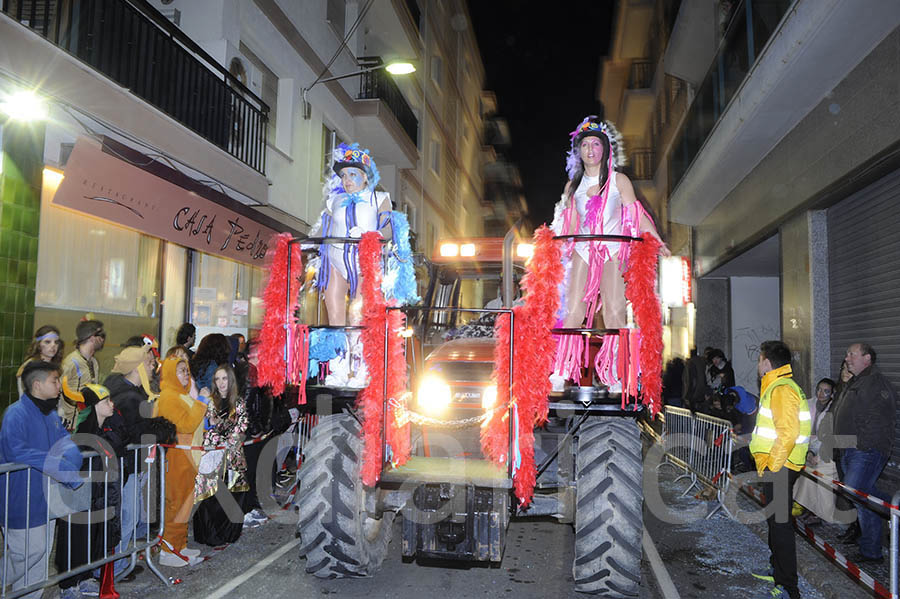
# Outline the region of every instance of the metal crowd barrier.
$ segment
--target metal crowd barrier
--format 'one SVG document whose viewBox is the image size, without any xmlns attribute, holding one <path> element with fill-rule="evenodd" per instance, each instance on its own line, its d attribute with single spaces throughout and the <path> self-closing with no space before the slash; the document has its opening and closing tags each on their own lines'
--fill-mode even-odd
<svg viewBox="0 0 900 599">
<path fill-rule="evenodd" d="M 682 469 L 684 474 L 675 479 L 690 478 L 690 486 L 681 494 L 685 496 L 696 487 L 705 486 L 715 490 L 717 505 L 706 517 L 710 518 L 721 509 L 731 516 L 725 505 L 725 498 L 730 481 L 731 456 L 733 448 L 732 422 L 703 414 L 693 414 L 687 409 L 670 406 L 664 406 L 665 425 L 662 441 L 665 451 L 665 460 L 660 466 L 668 464 Z"/>
<path fill-rule="evenodd" d="M 140 552 L 145 552 L 145 563 L 167 585 L 171 584 L 152 562 L 149 549 L 158 544 L 163 532 L 165 489 L 165 450 L 153 444 L 134 444 L 127 447 L 128 454 L 120 459 L 117 470 L 110 462 L 114 457 L 91 451 L 81 453 L 87 462 L 87 470 L 77 473 L 82 482 L 78 489 L 72 490 L 51 479 L 49 475 L 40 473 L 41 483 L 47 503 L 47 512 L 37 515 L 31 514 L 30 498 L 32 494 L 31 475 L 27 477 L 25 497 L 10 497 L 10 473 L 32 470 L 30 466 L 13 463 L 0 464 L 0 491 L 5 499 L 1 524 L 3 532 L 2 559 L 0 566 L 0 597 L 12 599 L 56 584 L 75 575 L 96 569 L 110 562 L 124 559 L 115 578 L 125 577 L 134 569 Z M 110 484 L 117 484 L 121 503 L 120 512 L 121 539 L 114 551 L 109 549 Z M 25 502 L 25 523 L 38 525 L 20 529 L 10 529 L 10 501 Z M 102 550 L 97 558 L 90 559 L 96 552 L 92 546 L 95 526 L 102 524 Z M 13 560 L 9 545 L 14 538 L 16 545 L 23 543 L 25 559 Z M 73 550 L 89 558 L 85 563 L 73 566 Z M 126 459 L 134 468 L 127 480 L 119 474 L 125 472 Z M 56 540 L 58 530 L 65 533 L 67 541 L 62 548 Z M 159 519 L 152 511 L 154 494 L 158 495 Z M 158 535 L 150 532 L 151 521 L 159 521 Z M 77 541 L 78 545 L 73 548 L 73 525 Z M 102 508 L 93 508 L 92 504 L 102 504 Z M 66 564 L 61 569 L 55 564 Z"/>
<path fill-rule="evenodd" d="M 671 465 L 685 472 L 674 480 L 688 478 L 692 482 L 682 495 L 686 495 L 701 483 L 716 489 L 718 505 L 706 518 L 710 517 L 720 509 L 731 515 L 724 504 L 724 498 L 731 480 L 731 457 L 736 441 L 729 421 L 697 413 L 693 414 L 687 409 L 665 405 L 663 416 L 665 424 L 662 437 L 659 441 L 665 449 L 664 461 L 658 466 Z M 876 596 L 888 599 L 900 599 L 900 491 L 895 492 L 890 503 L 824 475 L 817 470 L 803 468 L 802 475 L 828 488 L 836 495 L 842 495 L 871 509 L 883 517 L 890 519 L 890 590 L 858 567 L 806 525 L 796 523 L 797 529 L 854 579 L 870 589 Z M 759 503 L 765 503 L 755 487 L 742 484 L 741 489 Z"/>
</svg>

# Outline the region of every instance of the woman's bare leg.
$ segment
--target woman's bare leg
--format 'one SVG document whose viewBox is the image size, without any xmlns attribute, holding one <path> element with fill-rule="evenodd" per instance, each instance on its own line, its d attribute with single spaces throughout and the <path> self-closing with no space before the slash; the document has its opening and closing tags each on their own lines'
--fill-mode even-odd
<svg viewBox="0 0 900 599">
<path fill-rule="evenodd" d="M 600 291 L 602 303 L 601 311 L 606 328 L 613 329 L 623 328 L 627 326 L 627 314 L 624 279 L 619 269 L 618 261 L 614 259 L 605 262 L 601 280 Z"/>
<path fill-rule="evenodd" d="M 564 328 L 578 328 L 582 327 L 585 318 L 586 306 L 584 299 L 584 289 L 588 273 L 588 265 L 579 254 L 573 252 L 569 276 L 568 286 L 566 290 L 566 317 L 564 323 Z"/>
<path fill-rule="evenodd" d="M 344 326 L 346 323 L 346 299 L 349 287 L 347 280 L 343 278 L 339 272 L 332 265 L 329 283 L 324 295 L 325 302 L 329 325 L 336 326 Z"/>
</svg>

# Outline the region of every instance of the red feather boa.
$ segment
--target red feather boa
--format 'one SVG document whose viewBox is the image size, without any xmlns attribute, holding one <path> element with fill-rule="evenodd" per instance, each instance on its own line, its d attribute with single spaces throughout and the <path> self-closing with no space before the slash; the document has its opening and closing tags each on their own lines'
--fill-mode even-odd
<svg viewBox="0 0 900 599">
<path fill-rule="evenodd" d="M 559 305 L 558 287 L 564 275 L 560 249 L 553 239 L 553 232 L 543 225 L 535 232 L 535 251 L 521 285 L 525 293 L 524 305 L 513 308 L 515 340 L 512 396 L 518 412 L 518 434 L 521 463 L 514 475 L 514 490 L 521 504 L 526 505 L 531 502 L 536 476 L 533 428 L 545 422 L 548 412 L 548 397 L 552 387 L 548 377 L 552 367 L 556 342 L 550 331 L 554 325 Z M 482 425 L 481 440 L 483 453 L 499 466 L 507 467 L 508 437 L 510 411 L 500 408 Z M 498 405 L 505 406 L 509 393 L 510 318 L 506 314 L 497 319 L 494 380 L 497 384 Z"/>
<path fill-rule="evenodd" d="M 283 233 L 276 236 L 276 242 L 267 254 L 269 277 L 263 297 L 266 311 L 259 338 L 258 363 L 258 380 L 260 386 L 270 386 L 273 396 L 282 395 L 285 387 L 286 373 L 285 353 L 287 340 L 287 327 L 293 324 L 293 316 L 298 304 L 298 294 L 301 283 L 302 262 L 299 244 L 291 244 L 292 234 Z M 290 256 L 290 277 L 288 273 L 288 256 Z"/>
<path fill-rule="evenodd" d="M 362 478 L 364 484 L 374 486 L 379 478 L 383 461 L 382 450 L 382 433 L 385 402 L 384 383 L 387 375 L 387 398 L 397 399 L 406 389 L 406 363 L 403 350 L 403 340 L 398 333 L 405 325 L 405 314 L 396 310 L 386 311 L 387 306 L 395 304 L 385 300 L 381 287 L 382 281 L 380 233 L 368 232 L 363 235 L 359 247 L 364 330 L 361 335 L 363 346 L 363 355 L 371 377 L 369 384 L 358 396 L 357 405 L 363 416 L 362 436 L 364 443 Z M 387 442 L 392 453 L 391 460 L 396 465 L 405 463 L 410 453 L 409 424 L 399 424 L 395 411 L 390 409 L 387 430 Z M 384 338 L 386 323 L 389 328 L 387 374 L 384 370 Z"/>
<path fill-rule="evenodd" d="M 644 233 L 642 242 L 632 244 L 629 266 L 624 276 L 626 284 L 626 296 L 632 305 L 636 324 L 640 330 L 640 343 L 639 356 L 641 379 L 641 393 L 643 403 L 649 406 L 653 417 L 661 410 L 661 389 L 662 321 L 660 301 L 656 293 L 658 254 L 661 243 L 649 233 Z"/>
</svg>

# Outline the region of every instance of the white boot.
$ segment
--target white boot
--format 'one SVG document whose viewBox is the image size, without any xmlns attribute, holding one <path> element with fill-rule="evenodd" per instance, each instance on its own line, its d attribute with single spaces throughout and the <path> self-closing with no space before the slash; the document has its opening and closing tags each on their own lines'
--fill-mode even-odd
<svg viewBox="0 0 900 599">
<path fill-rule="evenodd" d="M 359 333 L 353 333 L 349 336 L 350 352 L 350 377 L 347 386 L 351 388 L 360 389 L 368 386 L 370 379 L 367 366 L 363 357 L 363 349 Z"/>
<path fill-rule="evenodd" d="M 566 379 L 563 376 L 556 373 L 552 373 L 549 378 L 552 385 L 552 392 L 560 392 L 564 391 Z"/>
<path fill-rule="evenodd" d="M 325 385 L 331 387 L 346 387 L 348 382 L 350 369 L 349 364 L 349 353 L 345 352 L 329 360 L 329 373 L 325 379 Z"/>
</svg>

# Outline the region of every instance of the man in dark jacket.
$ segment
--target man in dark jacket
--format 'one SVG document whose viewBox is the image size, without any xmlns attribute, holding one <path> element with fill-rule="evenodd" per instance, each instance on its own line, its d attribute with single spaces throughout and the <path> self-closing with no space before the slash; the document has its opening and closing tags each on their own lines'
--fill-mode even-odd
<svg viewBox="0 0 900 599">
<path fill-rule="evenodd" d="M 877 352 L 866 343 L 854 343 L 848 347 L 845 359 L 849 370 L 854 375 L 841 398 L 835 418 L 835 435 L 855 437 L 855 445 L 843 449 L 841 459 L 844 475 L 844 484 L 887 501 L 891 498 L 876 487 L 876 482 L 890 455 L 894 434 L 894 425 L 897 395 L 890 382 L 875 366 Z M 860 553 L 850 558 L 856 563 L 883 562 L 881 540 L 882 524 L 880 516 L 868 508 L 864 502 L 859 502 L 856 506 L 861 534 L 858 540 Z"/>
<path fill-rule="evenodd" d="M 124 419 L 129 443 L 140 443 L 148 420 L 152 417 L 153 407 L 148 400 L 150 396 L 149 373 L 155 360 L 147 345 L 139 347 L 126 347 L 115 357 L 115 365 L 110 375 L 105 379 L 104 383 L 116 408 Z M 136 452 L 130 451 L 126 453 L 124 470 L 127 477 L 122 493 L 121 540 L 118 550 L 123 551 L 131 540 L 133 532 L 136 539 L 146 535 L 147 517 L 141 489 L 146 482 L 146 472 L 140 474 L 141 460 L 134 464 Z M 123 558 L 116 563 L 115 570 L 117 574 L 129 565 L 130 559 Z"/>
<path fill-rule="evenodd" d="M 696 348 L 693 348 L 684 369 L 683 380 L 683 389 L 682 396 L 683 406 L 695 411 L 702 406 L 708 393 L 708 387 L 706 383 L 706 371 L 707 365 L 704 356 L 698 354 Z"/>
</svg>

